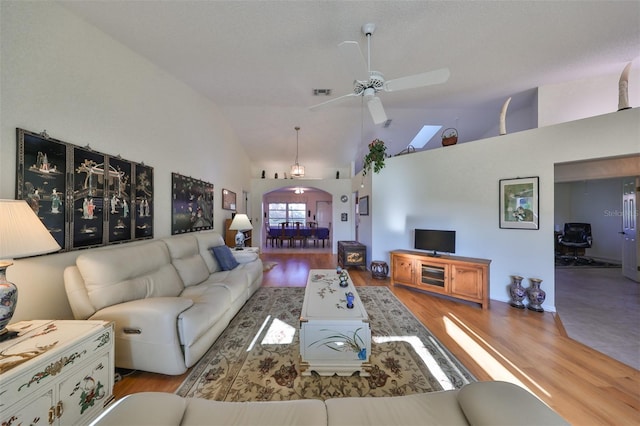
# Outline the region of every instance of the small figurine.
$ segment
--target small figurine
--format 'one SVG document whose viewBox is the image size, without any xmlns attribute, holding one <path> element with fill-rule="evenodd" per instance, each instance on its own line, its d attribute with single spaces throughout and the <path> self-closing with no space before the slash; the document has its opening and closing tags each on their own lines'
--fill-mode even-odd
<svg viewBox="0 0 640 426">
<path fill-rule="evenodd" d="M 347 287 L 348 285 L 348 276 L 345 270 L 341 270 L 341 271 L 339 275 L 340 284 L 339 282 L 340 287 Z"/>
<path fill-rule="evenodd" d="M 354 306 L 354 295 L 352 292 L 348 292 L 347 294 L 346 292 L 347 307 L 348 309 L 352 309 Z"/>
</svg>

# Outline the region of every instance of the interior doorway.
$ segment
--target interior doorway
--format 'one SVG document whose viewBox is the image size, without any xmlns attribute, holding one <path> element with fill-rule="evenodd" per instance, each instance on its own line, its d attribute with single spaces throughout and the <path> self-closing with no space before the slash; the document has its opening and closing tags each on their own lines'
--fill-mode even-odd
<svg viewBox="0 0 640 426">
<path fill-rule="evenodd" d="M 637 296 L 629 298 L 628 294 L 636 294 L 640 284 L 625 277 L 622 272 L 623 250 L 623 220 L 622 216 L 623 202 L 623 183 L 627 178 L 620 172 L 625 170 L 624 163 L 616 163 L 618 159 L 610 161 L 612 166 L 606 166 L 607 160 L 595 160 L 591 162 L 573 163 L 563 170 L 561 165 L 556 165 L 556 176 L 554 210 L 555 232 L 562 232 L 565 222 L 583 222 L 592 224 L 593 246 L 585 250 L 584 257 L 614 262 L 620 267 L 604 269 L 594 268 L 589 264 L 568 269 L 557 267 L 555 277 L 555 299 L 557 311 L 569 337 L 626 363 L 630 364 L 625 354 L 631 349 L 628 342 L 613 342 L 614 333 L 606 331 L 614 329 L 622 335 L 633 336 L 635 332 L 633 322 L 621 320 L 631 318 L 615 301 L 624 300 L 626 308 L 636 312 L 640 311 L 640 305 Z M 588 289 L 592 289 L 598 296 L 586 297 Z M 596 176 L 588 175 L 595 170 L 600 173 Z M 597 300 L 597 307 L 587 305 Z"/>
<path fill-rule="evenodd" d="M 331 230 L 332 214 L 332 201 L 316 201 L 316 220 L 319 227 L 327 227 Z"/>
</svg>

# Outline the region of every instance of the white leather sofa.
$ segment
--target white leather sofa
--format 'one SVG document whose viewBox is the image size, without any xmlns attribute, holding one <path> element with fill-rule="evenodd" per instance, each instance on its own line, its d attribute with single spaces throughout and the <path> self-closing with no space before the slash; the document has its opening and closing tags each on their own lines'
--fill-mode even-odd
<svg viewBox="0 0 640 426">
<path fill-rule="evenodd" d="M 65 289 L 75 318 L 115 321 L 115 364 L 119 367 L 175 375 L 183 373 L 201 358 L 227 326 L 232 318 L 262 283 L 263 266 L 258 254 L 252 251 L 231 251 L 231 256 L 240 264 L 230 270 L 224 270 L 211 248 L 224 246 L 224 240 L 218 232 L 208 231 L 169 237 L 162 239 L 89 251 L 78 256 L 75 266 L 67 267 L 64 272 Z"/>
<path fill-rule="evenodd" d="M 174 394 L 146 392 L 130 395 L 118 401 L 93 422 L 91 426 L 164 425 L 202 426 L 253 425 L 339 426 L 378 425 L 532 425 L 568 425 L 568 423 L 531 393 L 511 383 L 496 381 L 471 383 L 457 390 L 391 397 L 336 398 L 325 400 L 303 400 L 264 402 L 223 402 L 200 399 L 185 399 Z"/>
</svg>

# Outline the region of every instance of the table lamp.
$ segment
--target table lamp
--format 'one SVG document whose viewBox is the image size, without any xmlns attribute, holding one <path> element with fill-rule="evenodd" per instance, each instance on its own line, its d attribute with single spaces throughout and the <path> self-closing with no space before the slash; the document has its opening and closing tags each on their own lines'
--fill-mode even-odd
<svg viewBox="0 0 640 426">
<path fill-rule="evenodd" d="M 13 258 L 25 257 L 54 252 L 61 248 L 32 209 L 25 200 L 0 200 L 0 341 L 7 333 L 6 326 L 10 321 L 17 305 L 18 292 L 16 286 L 6 280 L 6 269 L 13 264 Z"/>
<path fill-rule="evenodd" d="M 233 219 L 229 229 L 238 231 L 235 237 L 235 247 L 238 251 L 244 247 L 245 237 L 243 231 L 249 230 L 253 229 L 251 222 L 246 214 L 236 214 Z"/>
</svg>

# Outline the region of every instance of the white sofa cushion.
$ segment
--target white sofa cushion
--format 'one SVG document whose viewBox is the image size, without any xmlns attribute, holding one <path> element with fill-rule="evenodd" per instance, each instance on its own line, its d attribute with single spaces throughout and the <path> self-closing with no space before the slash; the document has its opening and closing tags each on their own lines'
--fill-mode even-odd
<svg viewBox="0 0 640 426">
<path fill-rule="evenodd" d="M 196 285 L 201 283 L 208 278 L 209 272 L 206 263 L 200 254 L 196 238 L 192 235 L 183 235 L 181 236 L 175 236 L 163 239 L 167 245 L 172 262 L 182 280 L 185 287 Z"/>
<path fill-rule="evenodd" d="M 207 266 L 210 274 L 211 273 L 222 271 L 214 255 L 209 250 L 211 247 L 223 245 L 225 244 L 221 235 L 214 231 L 205 231 L 194 234 L 198 242 L 198 248 L 201 255 Z"/>
<path fill-rule="evenodd" d="M 333 426 L 383 425 L 465 425 L 467 421 L 456 399 L 457 390 L 445 391 L 391 397 L 361 398 L 352 397 L 329 399 L 325 401 L 327 407 L 328 423 Z"/>
<path fill-rule="evenodd" d="M 252 262 L 258 259 L 259 257 L 258 253 L 254 252 L 255 251 L 241 250 L 233 250 L 232 253 L 237 262 L 241 264 L 244 264 Z"/>
<path fill-rule="evenodd" d="M 322 401 L 313 399 L 305 400 L 256 402 L 223 402 L 193 398 L 189 400 L 181 425 L 186 426 L 195 426 L 210 425 L 217 426 L 240 425 L 281 426 L 327 426 L 327 421 L 326 407 Z"/>
<path fill-rule="evenodd" d="M 239 298 L 247 299 L 247 293 L 249 282 L 249 277 L 247 273 L 242 271 L 243 270 L 239 267 L 230 271 L 222 271 L 211 274 L 209 279 L 206 282 L 207 285 L 219 285 L 228 289 L 230 293 L 232 302 Z"/>
<path fill-rule="evenodd" d="M 170 261 L 169 253 L 166 244 L 161 241 L 154 241 L 143 244 L 130 246 L 120 246 L 102 250 L 96 250 L 81 254 L 76 260 L 76 264 L 85 282 L 89 299 L 95 308 L 99 310 L 105 307 L 129 301 L 151 297 L 167 297 L 178 296 L 183 290 L 183 284 L 176 270 Z"/>
<path fill-rule="evenodd" d="M 203 285 L 187 287 L 181 295 L 182 298 L 191 299 L 193 302 L 193 306 L 178 315 L 178 328 L 181 345 L 190 346 L 198 339 L 208 331 L 216 322 L 221 321 L 227 311 L 231 305 L 231 296 L 229 291 L 226 287 L 218 285 Z"/>
</svg>

